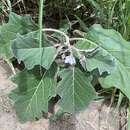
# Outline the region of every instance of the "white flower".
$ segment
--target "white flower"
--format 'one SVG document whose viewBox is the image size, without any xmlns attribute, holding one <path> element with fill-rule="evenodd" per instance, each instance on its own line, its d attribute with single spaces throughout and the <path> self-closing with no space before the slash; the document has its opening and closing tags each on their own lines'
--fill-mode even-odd
<svg viewBox="0 0 130 130">
<path fill-rule="evenodd" d="M 65 62 L 66 64 L 75 65 L 76 63 L 76 61 L 74 57 L 72 56 L 66 56 L 65 58 Z"/>
</svg>

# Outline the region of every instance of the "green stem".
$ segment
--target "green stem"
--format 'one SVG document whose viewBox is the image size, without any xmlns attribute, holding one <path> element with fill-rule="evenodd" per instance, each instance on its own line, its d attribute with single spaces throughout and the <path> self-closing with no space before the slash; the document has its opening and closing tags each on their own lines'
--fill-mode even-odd
<svg viewBox="0 0 130 130">
<path fill-rule="evenodd" d="M 12 8 L 10 0 L 7 0 L 7 5 L 8 3 L 10 14 L 12 12 Z"/>
<path fill-rule="evenodd" d="M 42 36 L 44 35 L 42 35 L 43 21 L 43 10 L 44 4 L 44 0 L 40 0 L 39 7 L 39 42 L 40 54 L 41 58 L 40 56 L 40 60 L 42 63 L 42 52 L 43 40 L 42 42 L 43 37 Z M 42 69 L 40 65 L 40 73 L 42 76 Z"/>
<path fill-rule="evenodd" d="M 43 21 L 43 10 L 44 4 L 44 0 L 40 0 L 39 14 L 39 48 L 42 48 L 42 35 Z"/>
<path fill-rule="evenodd" d="M 115 8 L 118 1 L 119 0 L 115 0 L 114 4 L 111 11 L 109 19 L 109 26 L 108 24 L 109 28 L 112 23 L 112 20 L 114 13 Z"/>
<path fill-rule="evenodd" d="M 119 96 L 117 104 L 117 108 L 118 108 L 122 105 L 121 104 L 124 96 L 121 91 L 119 94 Z"/>
</svg>

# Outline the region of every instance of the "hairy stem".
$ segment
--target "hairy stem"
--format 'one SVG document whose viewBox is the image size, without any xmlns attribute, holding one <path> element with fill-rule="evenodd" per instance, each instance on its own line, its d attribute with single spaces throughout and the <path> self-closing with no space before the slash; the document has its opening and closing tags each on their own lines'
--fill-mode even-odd
<svg viewBox="0 0 130 130">
<path fill-rule="evenodd" d="M 39 14 L 39 48 L 42 48 L 42 35 L 43 21 L 43 10 L 44 4 L 44 0 L 40 0 Z"/>
<path fill-rule="evenodd" d="M 10 0 L 7 0 L 7 3 L 9 8 L 9 12 L 12 12 L 12 8 Z"/>
</svg>

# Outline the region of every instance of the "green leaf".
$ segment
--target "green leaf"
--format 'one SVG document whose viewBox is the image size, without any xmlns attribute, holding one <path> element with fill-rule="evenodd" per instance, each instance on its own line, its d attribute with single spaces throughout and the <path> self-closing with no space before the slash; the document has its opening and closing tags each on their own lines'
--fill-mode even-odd
<svg viewBox="0 0 130 130">
<path fill-rule="evenodd" d="M 25 65 L 25 66 L 27 69 L 31 69 L 34 68 L 35 65 L 40 65 L 47 69 L 49 69 L 51 65 L 55 59 L 58 53 L 57 49 L 55 47 L 51 46 L 39 48 L 38 35 L 38 33 L 36 32 L 32 32 L 27 34 L 22 36 L 23 35 L 17 35 L 17 38 L 13 41 L 12 48 L 14 54 L 16 58 L 17 58 L 19 62 L 23 61 Z"/>
<path fill-rule="evenodd" d="M 126 67 L 126 69 L 130 70 L 130 60 L 128 60 L 130 57 L 130 42 L 128 42 L 122 38 L 121 34 L 116 31 L 112 29 L 104 29 L 99 25 L 94 25 L 89 32 L 89 39 L 90 37 L 92 41 L 93 41 L 99 46 L 105 50 L 110 54 L 117 60 L 121 63 Z"/>
<path fill-rule="evenodd" d="M 12 78 L 12 81 L 18 85 L 18 86 L 19 87 L 12 91 L 11 95 L 10 93 L 10 98 L 12 98 L 14 100 L 15 104 L 14 106 L 16 110 L 16 112 L 21 121 L 35 120 L 37 118 L 41 118 L 43 114 L 43 112 L 48 112 L 48 102 L 51 98 L 51 97 L 55 96 L 56 82 L 54 79 L 55 71 L 56 71 L 55 67 L 51 66 L 53 67 L 49 70 L 44 72 L 43 76 L 41 77 L 37 70 L 38 69 L 29 70 L 31 71 L 24 70 L 24 71 L 17 74 Z"/>
<path fill-rule="evenodd" d="M 91 72 L 93 70 L 97 68 L 98 68 L 99 74 L 101 75 L 105 72 L 109 73 L 107 74 L 111 74 L 111 73 L 115 68 L 115 63 L 113 57 L 106 52 L 106 51 L 101 50 L 99 51 L 93 56 L 86 58 L 85 63 L 87 70 Z"/>
<path fill-rule="evenodd" d="M 70 26 L 69 21 L 67 20 L 63 20 L 60 22 L 60 26 L 59 24 L 60 28 L 59 26 L 60 31 L 67 32 L 69 30 Z"/>
<path fill-rule="evenodd" d="M 89 3 L 93 5 L 96 9 L 100 11 L 101 9 L 99 4 L 97 4 L 99 3 L 94 0 L 87 0 Z"/>
<path fill-rule="evenodd" d="M 87 107 L 87 106 L 90 102 L 92 100 L 96 97 L 96 93 L 93 87 L 90 82 L 91 82 L 91 77 L 88 77 L 82 72 L 77 68 L 67 68 L 69 69 L 65 69 L 59 72 L 59 76 L 63 79 L 59 82 L 57 89 L 57 93 L 61 98 L 59 102 L 59 104 L 61 107 L 65 112 L 73 113 L 80 112 L 78 111 L 82 110 Z"/>
<path fill-rule="evenodd" d="M 101 85 L 105 88 L 108 88 L 115 87 L 119 89 L 130 99 L 130 91 L 129 86 L 130 88 L 129 84 L 130 86 L 129 82 L 130 84 L 130 73 L 122 64 L 117 61 L 118 66 L 117 67 L 115 71 L 110 75 L 105 78 L 100 78 L 99 81 Z"/>
<path fill-rule="evenodd" d="M 14 40 L 16 38 L 16 34 L 18 33 L 23 34 L 25 34 L 31 31 L 32 30 L 34 30 L 36 26 L 33 23 L 30 17 L 26 16 L 22 16 L 24 17 L 18 15 L 14 13 L 11 13 L 9 17 L 9 22 L 0 26 L 0 55 L 5 58 L 9 59 L 13 57 L 13 54 L 11 50 L 11 40 Z"/>
<path fill-rule="evenodd" d="M 83 53 L 85 57 L 84 58 L 78 57 L 80 60 L 80 62 L 83 68 L 88 71 L 90 72 L 96 69 L 98 69 L 100 75 L 104 74 L 103 73 L 103 72 L 107 72 L 109 75 L 115 68 L 115 61 L 113 57 L 106 51 L 104 49 L 100 48 L 95 49 L 95 52 L 93 53 L 94 52 L 90 53 L 91 52 L 85 53 L 85 50 L 94 48 L 94 46 L 88 42 L 84 41 L 80 41 L 82 42 L 77 42 L 75 46 L 76 48 L 84 50 L 84 53 Z"/>
<path fill-rule="evenodd" d="M 124 40 L 120 34 L 114 30 L 110 29 L 104 29 L 99 25 L 94 25 L 89 32 L 89 38 L 90 38 L 98 45 L 109 53 L 115 59 L 116 65 L 117 66 L 115 70 L 112 74 L 105 78 L 101 78 L 100 81 L 101 85 L 105 88 L 114 87 L 119 88 L 130 100 L 130 91 L 129 87 L 130 81 L 130 59 L 129 61 L 130 55 L 130 43 Z"/>
</svg>

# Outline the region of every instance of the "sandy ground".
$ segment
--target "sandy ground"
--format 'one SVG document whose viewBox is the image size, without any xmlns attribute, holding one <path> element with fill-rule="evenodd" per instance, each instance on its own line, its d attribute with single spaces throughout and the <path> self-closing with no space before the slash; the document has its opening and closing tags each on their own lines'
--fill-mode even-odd
<svg viewBox="0 0 130 130">
<path fill-rule="evenodd" d="M 33 122 L 28 122 L 24 124 L 21 124 L 18 120 L 12 105 L 12 103 L 8 97 L 8 93 L 13 89 L 14 89 L 15 85 L 8 80 L 8 78 L 12 73 L 8 65 L 1 60 L 0 61 L 0 130 L 127 130 L 126 127 L 127 123 L 126 122 L 126 113 L 123 107 L 120 113 L 119 111 L 118 111 L 114 108 L 109 108 L 108 105 L 107 105 L 101 101 L 96 102 L 92 102 L 86 110 L 80 113 L 75 116 L 70 116 L 70 115 L 62 117 L 63 118 L 55 122 L 50 122 L 49 120 L 45 119 L 40 119 L 39 121 Z"/>
</svg>

